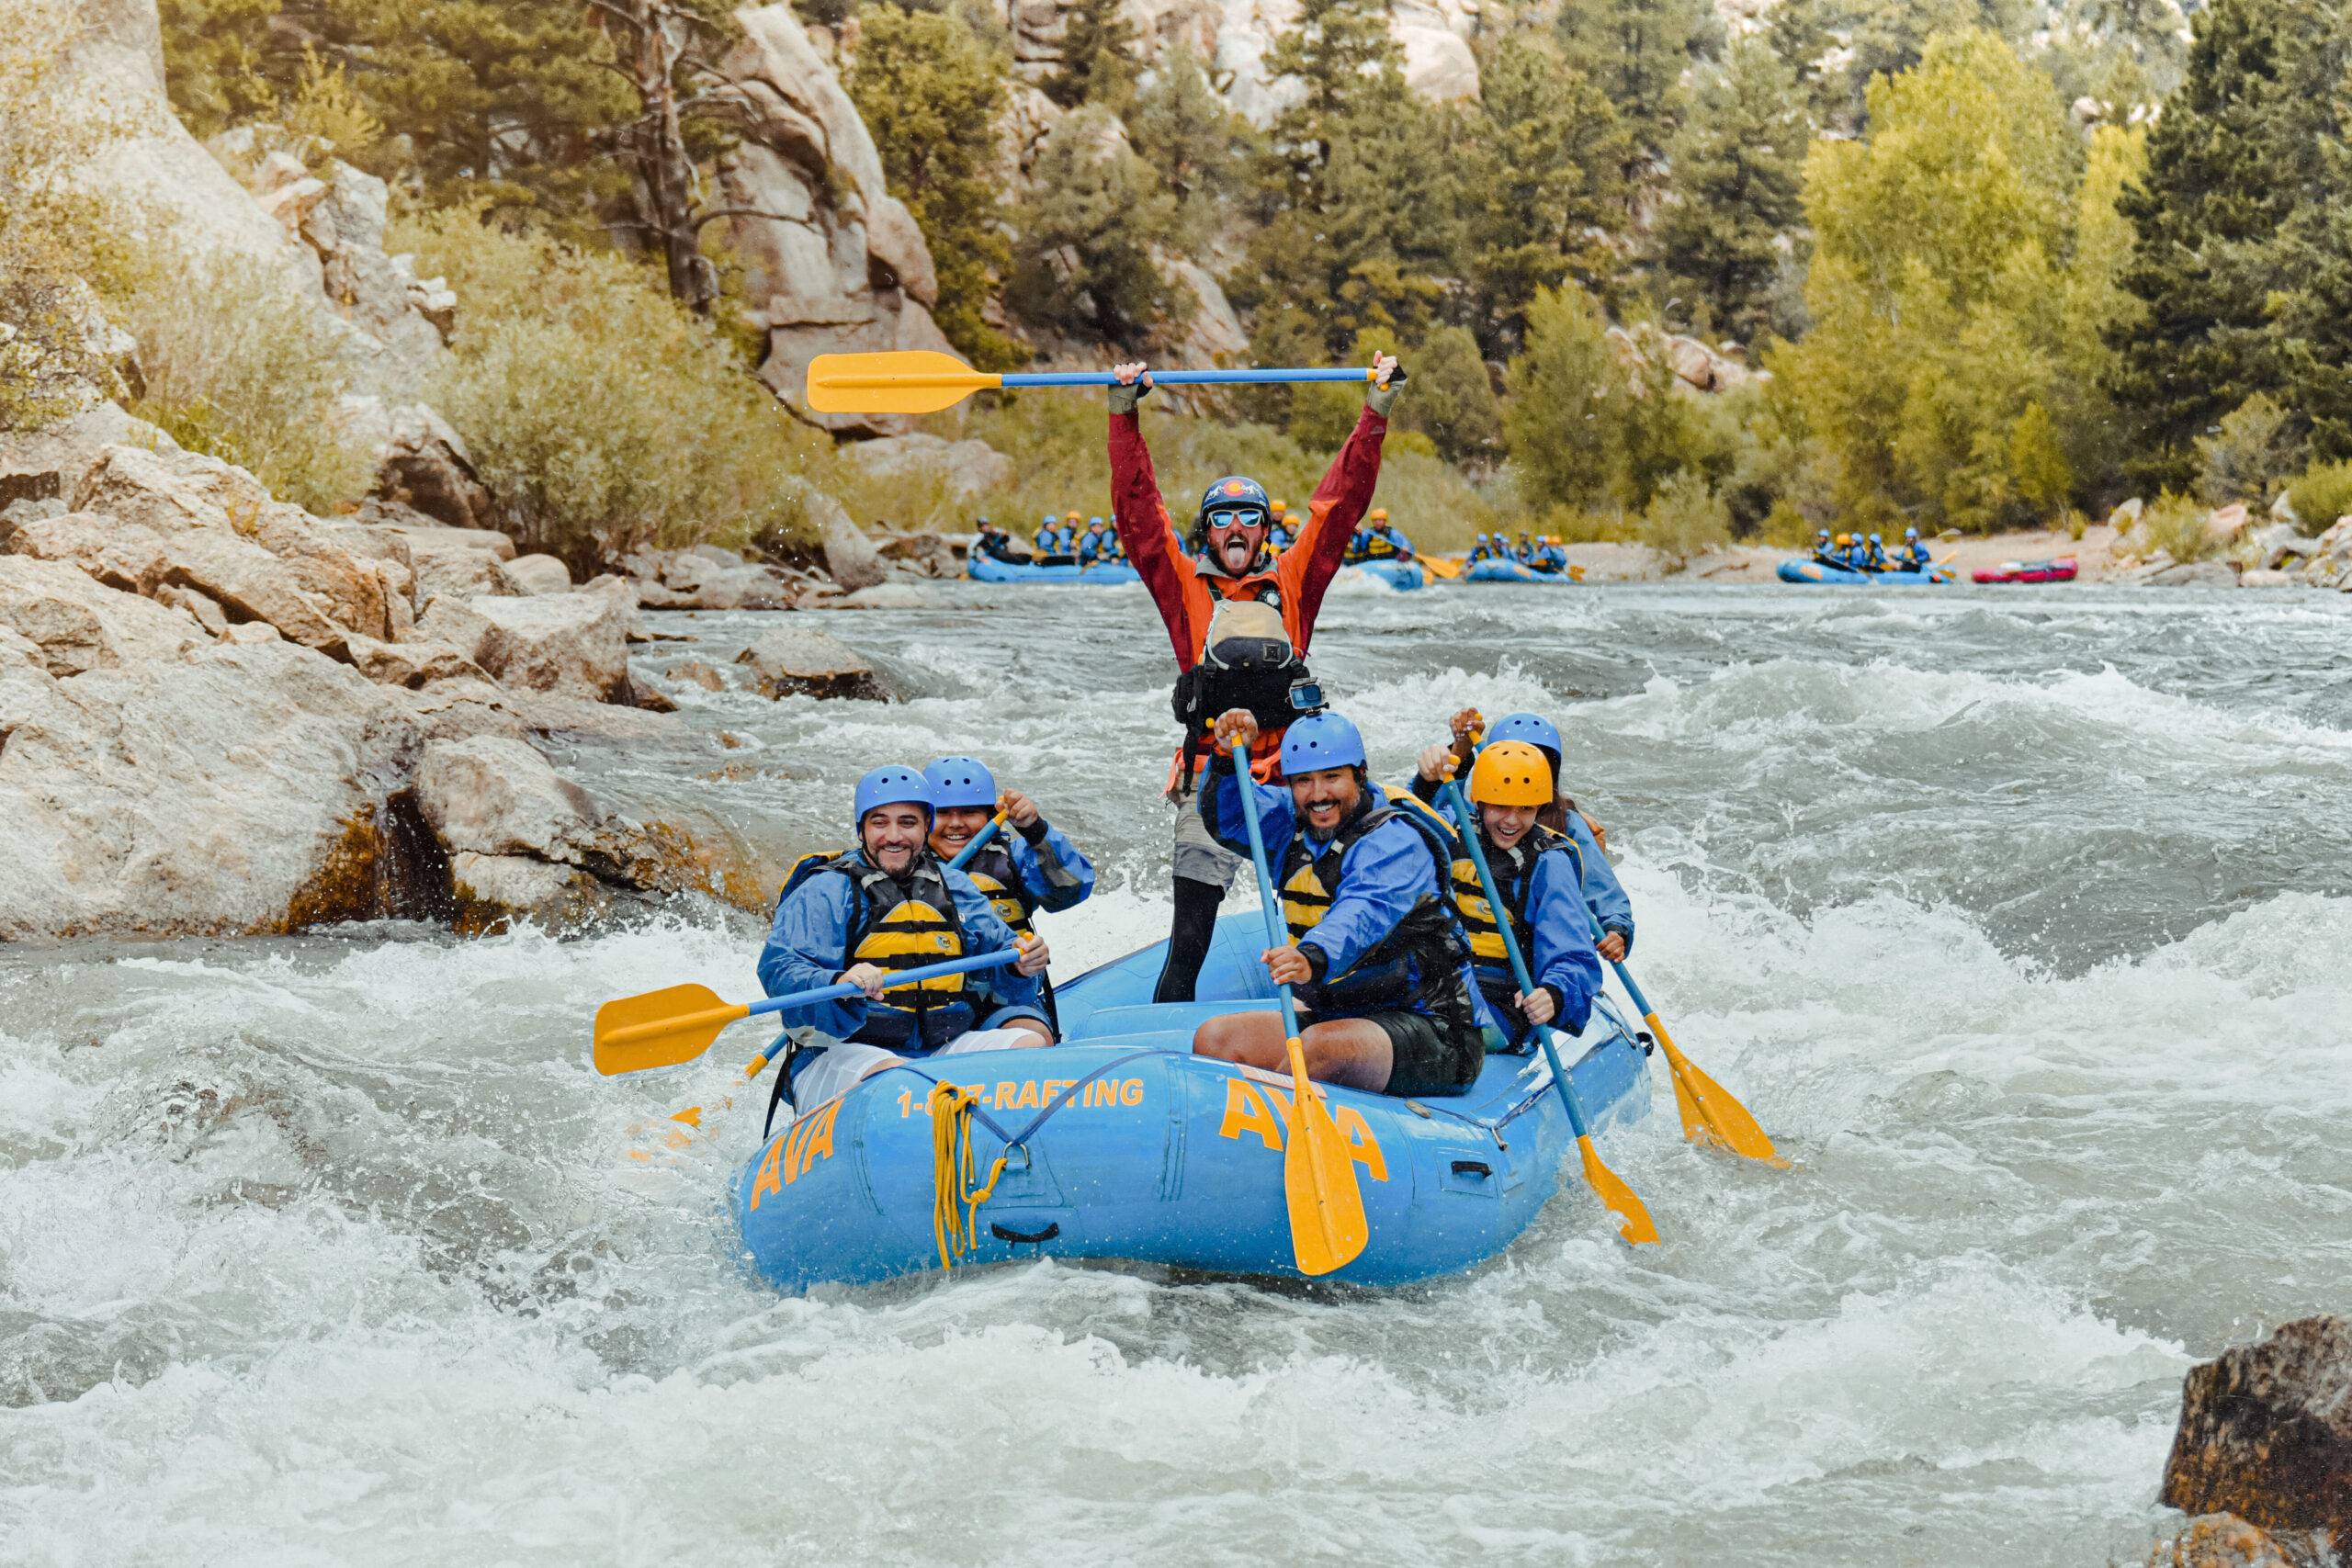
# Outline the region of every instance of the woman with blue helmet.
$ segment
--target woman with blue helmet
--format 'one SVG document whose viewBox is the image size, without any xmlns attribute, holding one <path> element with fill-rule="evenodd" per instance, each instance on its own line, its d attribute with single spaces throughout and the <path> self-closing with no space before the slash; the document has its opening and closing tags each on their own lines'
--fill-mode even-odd
<svg viewBox="0 0 2352 1568">
<path fill-rule="evenodd" d="M 1199 810 L 1206 827 L 1238 854 L 1249 845 L 1248 810 L 1259 818 L 1291 942 L 1262 954 L 1273 979 L 1294 987 L 1307 1071 L 1317 1080 L 1399 1096 L 1444 1096 L 1464 1093 L 1476 1078 L 1485 1059 L 1484 1017 L 1470 979 L 1469 953 L 1446 889 L 1452 857 L 1441 829 L 1409 800 L 1402 808 L 1368 783 L 1365 750 L 1354 725 L 1326 712 L 1289 725 L 1282 741 L 1282 786 L 1237 778 L 1230 748 L 1249 748 L 1259 729 L 1250 710 L 1236 707 L 1220 716 L 1215 727 L 1219 748 L 1200 789 Z M 1286 1065 L 1286 1043 L 1278 1013 L 1228 1012 L 1201 1024 L 1193 1038 L 1194 1053 L 1272 1070 Z"/>
<path fill-rule="evenodd" d="M 944 862 L 954 861 L 1001 808 L 1011 830 L 991 838 L 961 868 L 1016 936 L 1025 940 L 1035 934 L 1034 919 L 1038 911 L 1062 912 L 1084 901 L 1094 888 L 1095 872 L 1088 860 L 1061 831 L 1047 823 L 1034 802 L 1017 790 L 1000 791 L 989 769 L 974 758 L 951 755 L 933 761 L 923 772 L 933 792 L 933 827 L 927 841 L 933 853 Z M 1049 979 L 1041 978 L 1041 998 L 1048 1018 L 1059 1029 Z"/>
<path fill-rule="evenodd" d="M 932 786 L 923 774 L 902 765 L 886 765 L 862 776 L 853 796 L 856 847 L 804 857 L 786 881 L 757 971 L 770 997 L 847 983 L 861 987 L 864 997 L 797 1006 L 778 1014 L 786 1028 L 810 1030 L 816 1038 L 795 1042 L 775 1090 L 798 1108 L 828 1101 L 870 1074 L 909 1058 L 1054 1043 L 1038 989 L 1051 955 L 1042 939 L 1019 940 L 965 872 L 946 869 L 926 844 L 933 818 Z M 927 980 L 910 989 L 886 989 L 891 972 L 1018 946 L 1023 955 L 1013 966 Z"/>
<path fill-rule="evenodd" d="M 1508 739 L 1523 740 L 1535 747 L 1550 766 L 1556 794 L 1553 805 L 1538 814 L 1538 824 L 1572 840 L 1578 853 L 1585 902 L 1604 933 L 1598 945 L 1600 956 L 1613 963 L 1625 960 L 1634 939 L 1634 924 L 1629 899 L 1606 854 L 1605 832 L 1558 788 L 1564 745 L 1556 727 L 1530 711 L 1510 714 L 1487 728 L 1476 708 L 1456 712 L 1451 722 L 1453 737 L 1453 751 L 1457 768 L 1466 773 L 1476 755 L 1474 738 L 1483 730 L 1487 744 Z M 1425 753 L 1412 789 L 1419 799 L 1435 800 L 1442 774 L 1432 774 L 1430 753 Z"/>
</svg>

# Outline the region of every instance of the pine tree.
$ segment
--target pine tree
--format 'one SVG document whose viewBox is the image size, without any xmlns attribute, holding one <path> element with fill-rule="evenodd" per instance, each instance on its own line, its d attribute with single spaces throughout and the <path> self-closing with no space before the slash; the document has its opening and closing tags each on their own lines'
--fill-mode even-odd
<svg viewBox="0 0 2352 1568">
<path fill-rule="evenodd" d="M 1046 96 L 1064 109 L 1074 109 L 1089 102 L 1104 104 L 1115 108 L 1123 107 L 1136 74 L 1131 58 L 1137 45 L 1134 27 L 1125 17 L 1123 0 L 1080 0 L 1063 14 L 1066 28 L 1059 68 L 1040 85 Z"/>
<path fill-rule="evenodd" d="M 2344 86 L 2352 35 L 2341 0 L 2221 0 L 2199 13 L 2186 80 L 2149 137 L 2145 179 L 2119 204 L 2138 235 L 2121 286 L 2145 306 L 2145 319 L 2119 327 L 2110 340 L 2120 359 L 2109 382 L 2135 447 L 2129 469 L 2149 484 L 2185 488 L 2199 469 L 2194 442 L 2256 393 L 2272 392 L 2312 420 L 2312 452 L 2323 459 L 2352 454 L 2352 409 L 2342 388 L 2352 331 L 2344 319 L 2352 301 L 2343 262 L 2351 199 L 2343 182 Z"/>
<path fill-rule="evenodd" d="M 1219 220 L 1219 203 L 1238 193 L 1255 141 L 1250 127 L 1216 92 L 1195 54 L 1189 48 L 1172 46 L 1162 54 L 1148 82 L 1140 88 L 1125 118 L 1135 150 L 1157 169 L 1163 186 L 1178 203 L 1177 240 L 1189 247 L 1205 243 Z"/>
<path fill-rule="evenodd" d="M 1572 280 L 1589 288 L 1601 289 L 1619 266 L 1611 241 L 1627 227 L 1626 184 L 1622 171 L 1632 159 L 1633 139 L 1608 101 L 1581 72 L 1564 66 L 1524 40 L 1512 39 L 1499 46 L 1482 73 L 1482 100 L 1464 175 L 1480 334 L 1497 358 L 1509 358 L 1523 344 L 1526 310 L 1539 289 Z"/>
<path fill-rule="evenodd" d="M 1657 287 L 1680 299 L 1680 316 L 1707 332 L 1750 340 L 1771 321 L 1774 288 L 1803 219 L 1803 166 L 1811 130 L 1794 71 L 1758 39 L 1735 42 L 1720 67 L 1702 75 L 1693 114 L 1670 146 L 1671 175 L 1679 204 L 1668 208 L 1657 225 L 1657 241 L 1664 276 Z"/>
<path fill-rule="evenodd" d="M 1266 57 L 1270 73 L 1296 79 L 1302 96 L 1278 118 L 1259 172 L 1252 206 L 1262 226 L 1251 242 L 1247 264 L 1225 284 L 1236 305 L 1253 310 L 1252 349 L 1265 362 L 1317 363 L 1345 352 L 1360 332 L 1385 328 L 1411 340 L 1444 304 L 1461 270 L 1462 226 L 1455 211 L 1455 183 L 1442 117 L 1406 88 L 1385 7 L 1375 0 L 1305 0 L 1296 29 L 1283 36 Z"/>
<path fill-rule="evenodd" d="M 1713 19 L 1703 0 L 1568 0 L 1559 13 L 1555 30 L 1566 59 L 1597 85 L 1634 134 L 1638 152 L 1652 158 L 1660 155 L 1688 106 L 1680 77 L 1691 63 L 1694 49 L 1709 41 Z"/>
<path fill-rule="evenodd" d="M 983 369 L 1010 369 L 1028 357 L 1022 346 L 988 325 L 983 314 L 990 289 L 1011 263 L 995 193 L 985 177 L 995 149 L 995 121 L 1004 98 L 1004 82 L 967 24 L 958 17 L 883 5 L 864 8 L 856 62 L 845 85 L 880 153 L 890 193 L 904 202 L 923 233 L 938 276 L 939 293 L 933 318 L 952 344 Z"/>
<path fill-rule="evenodd" d="M 1147 331 L 1159 321 L 1189 317 L 1193 303 L 1161 273 L 1151 251 L 1172 237 L 1178 222 L 1177 202 L 1160 186 L 1157 171 L 1128 147 L 1109 111 L 1099 104 L 1076 110 L 1057 122 L 1033 169 L 1029 196 L 1015 215 L 1015 265 L 1006 290 L 1006 302 L 1026 320 L 1068 333 L 1084 333 L 1128 348 L 1139 347 Z"/>
</svg>

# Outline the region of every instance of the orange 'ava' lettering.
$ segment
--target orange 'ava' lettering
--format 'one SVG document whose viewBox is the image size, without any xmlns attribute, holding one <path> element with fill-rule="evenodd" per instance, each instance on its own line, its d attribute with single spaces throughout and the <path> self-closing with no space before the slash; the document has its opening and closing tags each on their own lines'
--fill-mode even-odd
<svg viewBox="0 0 2352 1568">
<path fill-rule="evenodd" d="M 1260 1092 L 1243 1078 L 1228 1077 L 1227 1103 L 1219 1131 L 1220 1137 L 1238 1139 L 1243 1131 L 1255 1132 L 1267 1148 L 1278 1151 L 1283 1146 L 1279 1124 Z"/>
<path fill-rule="evenodd" d="M 760 1205 L 762 1195 L 764 1191 L 779 1191 L 782 1184 L 779 1175 L 779 1162 L 787 1134 L 779 1136 L 771 1142 L 756 1175 L 749 1207 L 755 1212 Z"/>
</svg>

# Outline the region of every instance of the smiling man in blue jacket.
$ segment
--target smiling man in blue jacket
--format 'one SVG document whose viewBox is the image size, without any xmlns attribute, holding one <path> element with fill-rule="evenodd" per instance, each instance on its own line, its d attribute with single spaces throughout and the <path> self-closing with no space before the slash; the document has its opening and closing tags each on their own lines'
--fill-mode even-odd
<svg viewBox="0 0 2352 1568">
<path fill-rule="evenodd" d="M 1273 979 L 1293 987 L 1307 1073 L 1318 1080 L 1402 1097 L 1461 1095 L 1475 1082 L 1483 1066 L 1487 1041 L 1458 919 L 1445 890 L 1452 863 L 1440 829 L 1394 804 L 1368 782 L 1364 747 L 1355 726 L 1335 714 L 1321 714 L 1289 725 L 1281 750 L 1282 784 L 1265 785 L 1235 777 L 1230 748 L 1256 740 L 1257 726 L 1250 710 L 1236 708 L 1216 720 L 1216 750 L 1199 795 L 1200 814 L 1210 833 L 1238 854 L 1249 852 L 1246 788 L 1253 799 L 1291 941 L 1262 954 Z M 1280 1014 L 1255 1011 L 1227 1014 L 1201 1024 L 1193 1039 L 1194 1053 L 1273 1070 L 1288 1066 Z"/>
<path fill-rule="evenodd" d="M 1018 939 L 969 877 L 935 859 L 926 841 L 933 824 L 933 788 L 922 773 L 891 764 L 867 773 L 856 786 L 854 810 L 859 843 L 849 851 L 805 857 L 788 879 L 757 967 L 766 995 L 773 997 L 848 982 L 859 986 L 865 995 L 786 1009 L 778 1015 L 786 1029 L 812 1028 L 820 1039 L 795 1046 L 779 1078 L 779 1090 L 798 1109 L 831 1100 L 867 1075 L 908 1059 L 1054 1043 L 1038 989 L 1050 957 L 1042 938 Z M 931 979 L 910 988 L 887 989 L 891 973 L 1020 945 L 1018 964 Z"/>
</svg>

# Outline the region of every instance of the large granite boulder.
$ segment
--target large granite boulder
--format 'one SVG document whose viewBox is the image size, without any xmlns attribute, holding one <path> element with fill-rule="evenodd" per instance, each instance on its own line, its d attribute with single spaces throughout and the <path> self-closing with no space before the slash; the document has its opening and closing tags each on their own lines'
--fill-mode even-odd
<svg viewBox="0 0 2352 1568">
<path fill-rule="evenodd" d="M 841 457 L 870 479 L 935 482 L 954 499 L 966 500 L 987 491 L 1010 488 L 1015 477 L 1013 461 L 980 440 L 949 441 L 934 434 L 919 434 L 846 444 L 839 449 Z"/>
<path fill-rule="evenodd" d="M 39 649 L 40 665 L 50 676 L 62 678 L 148 660 L 175 660 L 187 650 L 209 645 L 211 638 L 190 614 L 106 587 L 69 565 L 18 556 L 0 558 L 0 624 Z"/>
<path fill-rule="evenodd" d="M 627 637 L 635 611 L 612 595 L 595 592 L 507 598 L 478 595 L 467 606 L 490 626 L 472 658 L 504 685 L 533 692 L 570 695 L 606 703 L 628 703 L 630 693 L 627 661 Z"/>
<path fill-rule="evenodd" d="M 278 932 L 318 920 L 410 912 L 394 895 L 432 882 L 416 874 L 417 846 L 399 827 L 419 730 L 403 704 L 351 669 L 283 639 L 254 646 L 211 644 L 177 657 L 96 669 L 58 680 L 33 660 L 0 649 L 0 812 L 8 849 L 0 858 L 0 940 L 89 934 Z"/>
<path fill-rule="evenodd" d="M 828 572 L 842 589 L 853 591 L 879 584 L 887 580 L 889 571 L 877 548 L 836 502 L 818 491 L 808 497 L 808 506 L 817 528 Z"/>
<path fill-rule="evenodd" d="M 520 740 L 484 736 L 466 740 L 426 745 L 418 765 L 416 789 L 421 813 L 448 851 L 498 856 L 526 854 L 544 860 L 576 863 L 602 813 L 585 791 L 559 774 L 540 752 Z"/>
<path fill-rule="evenodd" d="M 832 430 L 895 435 L 915 428 L 910 416 L 820 413 L 806 408 L 804 377 L 818 353 L 919 349 L 953 353 L 930 314 L 938 296 L 934 267 L 920 230 L 902 203 L 889 194 L 876 144 L 831 67 L 787 5 L 772 5 L 738 11 L 743 39 L 721 67 L 733 85 L 741 140 L 718 164 L 722 205 L 751 215 L 729 218 L 732 243 L 745 265 L 746 316 L 767 333 L 768 352 L 759 375 L 805 419 Z"/>
</svg>

